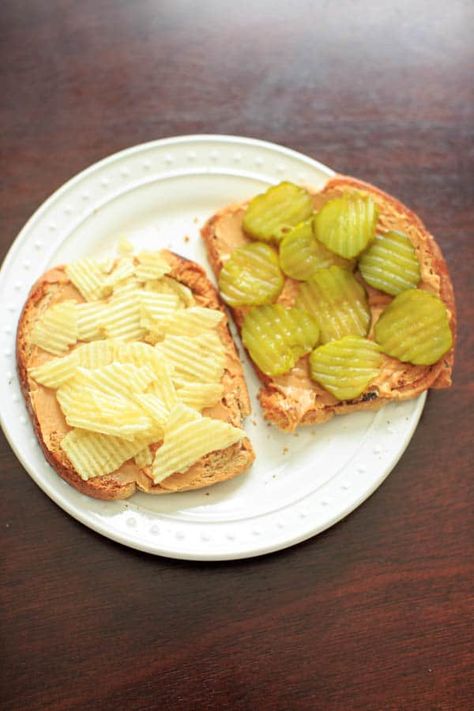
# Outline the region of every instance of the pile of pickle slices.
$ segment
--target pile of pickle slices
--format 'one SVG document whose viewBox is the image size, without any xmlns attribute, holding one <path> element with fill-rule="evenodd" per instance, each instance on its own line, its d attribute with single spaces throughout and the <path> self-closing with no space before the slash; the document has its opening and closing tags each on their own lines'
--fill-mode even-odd
<svg viewBox="0 0 474 711">
<path fill-rule="evenodd" d="M 225 263 L 219 277 L 219 287 L 223 300 L 232 307 L 246 307 L 242 330 L 243 342 L 256 366 L 269 377 L 288 373 L 302 356 L 309 354 L 310 377 L 339 400 L 356 399 L 379 374 L 384 354 L 411 364 L 428 366 L 434 364 L 452 347 L 452 337 L 446 306 L 437 296 L 417 287 L 421 278 L 419 262 L 412 242 L 405 234 L 395 231 L 377 233 L 378 207 L 370 195 L 355 190 L 327 202 L 315 213 L 312 197 L 307 190 L 289 182 L 282 182 L 251 200 L 246 209 L 243 220 L 244 233 L 254 241 L 234 250 Z M 374 288 L 394 297 L 376 322 L 372 339 L 367 338 L 371 325 L 371 314 L 364 282 Z M 284 285 L 286 276 L 298 282 L 296 299 L 292 307 L 276 303 Z"/>
</svg>

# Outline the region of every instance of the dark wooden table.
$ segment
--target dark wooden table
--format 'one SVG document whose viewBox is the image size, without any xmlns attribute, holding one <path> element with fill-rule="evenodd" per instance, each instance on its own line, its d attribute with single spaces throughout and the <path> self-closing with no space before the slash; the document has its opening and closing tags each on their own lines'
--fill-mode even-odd
<svg viewBox="0 0 474 711">
<path fill-rule="evenodd" d="M 165 136 L 204 132 L 254 136 L 291 146 L 336 168 L 380 185 L 417 210 L 444 248 L 458 294 L 460 332 L 454 388 L 430 395 L 419 427 L 405 455 L 383 486 L 349 518 L 316 538 L 287 551 L 259 559 L 225 564 L 194 564 L 157 558 L 116 545 L 75 522 L 51 502 L 24 472 L 3 438 L 1 444 L 1 601 L 0 706 L 5 709 L 111 709 L 360 710 L 467 709 L 474 705 L 472 628 L 473 602 L 472 402 L 473 162 L 473 4 L 469 0 L 380 2 L 361 0 L 271 2 L 158 0 L 3 0 L 0 7 L 2 97 L 1 258 L 30 214 L 65 180 L 95 161 L 124 147 Z"/>
</svg>

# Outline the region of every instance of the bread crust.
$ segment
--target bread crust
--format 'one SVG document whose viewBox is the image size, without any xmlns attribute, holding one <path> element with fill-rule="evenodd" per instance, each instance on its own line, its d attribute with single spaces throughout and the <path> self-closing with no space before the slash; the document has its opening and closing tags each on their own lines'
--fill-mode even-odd
<svg viewBox="0 0 474 711">
<path fill-rule="evenodd" d="M 349 176 L 337 175 L 328 181 L 320 192 L 310 191 L 317 210 L 328 200 L 350 190 L 362 191 L 371 195 L 380 208 L 379 220 L 383 229 L 399 229 L 409 236 L 415 247 L 422 271 L 420 286 L 438 294 L 448 309 L 453 339 L 453 348 L 434 366 L 415 366 L 384 356 L 383 376 L 372 384 L 360 397 L 352 401 L 338 401 L 309 378 L 308 357 L 303 358 L 288 375 L 271 378 L 254 366 L 262 385 L 258 396 L 265 418 L 284 431 L 293 431 L 297 426 L 322 423 L 339 414 L 378 409 L 389 401 L 411 399 L 430 388 L 446 388 L 450 386 L 456 335 L 456 310 L 453 289 L 446 263 L 437 244 L 418 216 L 398 200 L 372 185 Z M 228 206 L 210 218 L 202 229 L 201 233 L 212 269 L 217 277 L 232 249 L 251 241 L 240 228 L 245 204 Z M 366 285 L 372 317 L 372 327 L 383 309 L 393 298 Z M 291 305 L 297 283 L 288 278 L 278 302 Z M 240 332 L 247 308 L 230 308 Z"/>
<path fill-rule="evenodd" d="M 152 494 L 164 494 L 201 488 L 235 477 L 248 469 L 256 456 L 248 437 L 225 449 L 210 453 L 182 473 L 174 474 L 158 485 L 154 485 L 149 477 L 130 462 L 126 463 L 116 472 L 84 481 L 77 473 L 60 446 L 60 442 L 65 433 L 69 430 L 52 390 L 49 405 L 60 424 L 56 431 L 47 431 L 35 405 L 36 396 L 39 390 L 47 390 L 36 383 L 28 374 L 29 362 L 40 350 L 30 344 L 30 335 L 33 324 L 39 316 L 49 305 L 71 297 L 81 301 L 81 297 L 68 280 L 64 267 L 56 267 L 45 273 L 33 286 L 23 309 L 17 331 L 17 366 L 21 387 L 37 438 L 46 459 L 59 475 L 81 493 L 102 500 L 126 499 L 139 490 Z M 217 329 L 226 349 L 226 364 L 223 381 L 224 393 L 221 403 L 204 411 L 205 415 L 217 417 L 225 420 L 238 427 L 242 426 L 243 419 L 250 413 L 250 402 L 240 360 L 230 333 L 226 316 Z M 198 305 L 225 311 L 216 291 L 201 267 L 195 263 L 171 252 L 165 252 L 172 269 L 169 275 L 191 289 Z"/>
</svg>

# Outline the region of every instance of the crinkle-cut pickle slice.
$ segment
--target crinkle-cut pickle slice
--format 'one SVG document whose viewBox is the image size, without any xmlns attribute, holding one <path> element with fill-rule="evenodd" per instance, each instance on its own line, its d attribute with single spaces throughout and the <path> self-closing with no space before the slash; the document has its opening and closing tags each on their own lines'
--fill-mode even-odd
<svg viewBox="0 0 474 711">
<path fill-rule="evenodd" d="M 426 291 L 419 289 L 409 289 L 396 296 L 383 312 L 375 326 L 375 339 L 385 353 L 402 361 L 411 363 L 415 365 L 432 365 L 448 352 L 452 345 L 452 336 L 446 306 L 438 297 Z"/>
<path fill-rule="evenodd" d="M 304 309 L 314 316 L 319 325 L 321 333 L 321 342 L 326 343 L 350 335 L 364 336 L 368 333 L 371 317 L 366 295 L 364 288 L 349 271 L 337 266 L 333 266 L 328 268 L 319 270 L 307 281 L 299 285 L 299 291 L 296 302 L 297 306 Z"/>
<path fill-rule="evenodd" d="M 223 300 L 231 306 L 252 305 L 259 305 L 273 302 L 278 296 L 284 284 L 284 278 L 278 263 L 278 257 L 274 249 L 267 244 L 258 242 L 248 244 L 233 251 L 230 257 L 224 264 L 219 276 L 219 287 Z"/>
<path fill-rule="evenodd" d="M 395 231 L 390 231 L 382 235 L 377 235 L 374 242 L 362 255 L 359 261 L 359 269 L 365 281 L 371 286 L 394 296 L 407 289 L 416 287 L 420 280 L 420 265 L 412 242 L 405 234 Z"/>
<path fill-rule="evenodd" d="M 280 243 L 279 251 L 280 255 L 280 265 L 285 274 L 294 279 L 303 281 L 309 279 L 318 269 L 330 267 L 335 264 L 350 269 L 352 266 L 351 262 L 340 257 L 329 250 L 315 238 L 313 228 L 313 220 L 308 220 L 293 227 L 284 237 Z"/>
<path fill-rule="evenodd" d="M 253 307 L 246 315 L 242 329 L 242 340 L 252 359 L 262 372 L 271 376 L 283 374 L 292 368 L 301 357 L 312 350 L 318 341 L 319 331 L 316 321 L 311 315 L 298 308 L 286 308 L 279 304 L 274 305 Z"/>
<path fill-rule="evenodd" d="M 342 197 L 333 199 L 327 202 L 314 217 L 315 236 L 320 241 L 330 250 L 347 259 L 353 258 L 360 254 L 374 238 L 377 218 L 377 208 L 374 201 L 371 197 L 360 194 L 349 194 Z"/>
<path fill-rule="evenodd" d="M 282 182 L 270 188 L 264 193 L 258 195 L 251 200 L 245 212 L 243 220 L 243 228 L 246 233 L 255 239 L 266 241 L 280 241 L 288 229 L 309 218 L 313 212 L 313 201 L 307 190 L 290 182 Z"/>
<path fill-rule="evenodd" d="M 371 340 L 357 336 L 346 336 L 338 340 L 330 342 L 315 349 L 310 356 L 310 372 L 312 379 L 323 387 L 339 400 L 350 400 L 358 397 L 378 374 L 381 366 L 382 358 L 379 346 Z"/>
</svg>

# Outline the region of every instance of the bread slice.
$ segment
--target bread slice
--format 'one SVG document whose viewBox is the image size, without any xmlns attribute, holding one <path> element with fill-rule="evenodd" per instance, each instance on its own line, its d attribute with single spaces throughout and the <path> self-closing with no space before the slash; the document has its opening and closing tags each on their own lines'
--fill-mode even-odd
<svg viewBox="0 0 474 711">
<path fill-rule="evenodd" d="M 262 383 L 259 398 L 265 418 L 284 431 L 293 431 L 297 426 L 322 423 L 335 415 L 382 407 L 387 402 L 412 398 L 430 388 L 446 388 L 451 386 L 454 346 L 448 354 L 433 366 L 416 366 L 385 356 L 381 374 L 358 398 L 350 401 L 339 401 L 309 378 L 308 356 L 301 359 L 291 371 L 281 376 L 270 377 L 255 368 Z M 380 209 L 377 227 L 383 230 L 395 229 L 403 232 L 411 239 L 420 262 L 422 278 L 419 287 L 438 295 L 447 307 L 454 341 L 456 330 L 456 314 L 453 290 L 445 261 L 434 239 L 417 216 L 396 199 L 371 185 L 348 176 L 335 175 L 320 192 L 311 191 L 316 211 L 320 209 L 324 203 L 348 191 L 355 190 L 370 194 Z M 241 227 L 246 203 L 227 207 L 210 218 L 201 232 L 214 273 L 218 277 L 224 262 L 234 249 L 250 241 Z M 372 317 L 372 328 L 380 314 L 392 297 L 366 285 Z M 288 277 L 277 302 L 290 306 L 295 300 L 297 282 Z M 248 307 L 230 309 L 239 330 Z"/>
<path fill-rule="evenodd" d="M 174 474 L 157 485 L 131 460 L 125 463 L 113 473 L 84 481 L 77 473 L 60 446 L 60 440 L 70 430 L 59 407 L 54 391 L 40 385 L 29 376 L 28 369 L 33 363 L 37 365 L 53 357 L 31 344 L 30 335 L 34 323 L 47 307 L 68 299 L 83 301 L 82 297 L 69 280 L 63 267 L 56 267 L 44 274 L 33 287 L 22 312 L 17 333 L 17 365 L 22 389 L 38 440 L 47 460 L 60 476 L 82 493 L 102 500 L 125 499 L 138 490 L 153 494 L 164 494 L 201 488 L 235 477 L 249 468 L 255 455 L 248 437 L 225 449 L 209 453 L 184 472 Z M 218 328 L 219 335 L 226 348 L 226 363 L 223 381 L 224 393 L 221 401 L 215 406 L 204 411 L 204 415 L 221 419 L 237 427 L 242 427 L 243 420 L 250 412 L 250 403 L 240 361 L 228 328 L 227 319 L 223 319 Z M 217 293 L 200 265 L 167 251 L 166 258 L 173 268 L 168 275 L 191 289 L 198 305 L 224 311 Z"/>
</svg>

